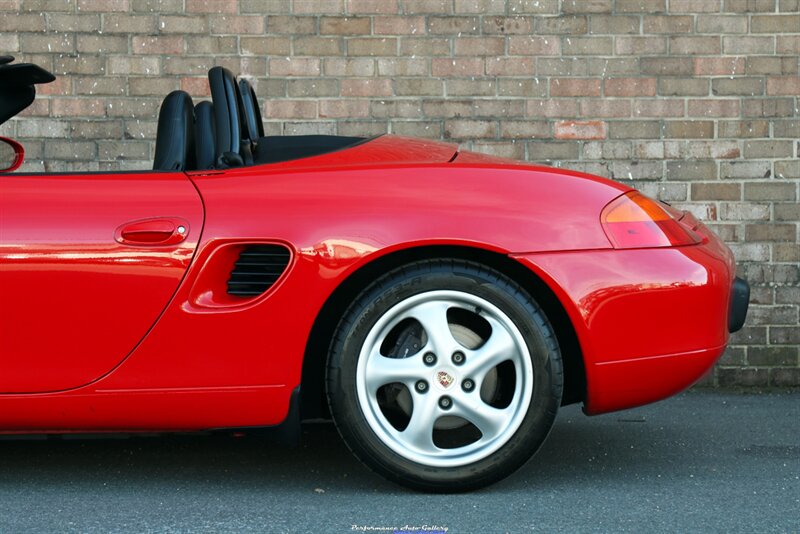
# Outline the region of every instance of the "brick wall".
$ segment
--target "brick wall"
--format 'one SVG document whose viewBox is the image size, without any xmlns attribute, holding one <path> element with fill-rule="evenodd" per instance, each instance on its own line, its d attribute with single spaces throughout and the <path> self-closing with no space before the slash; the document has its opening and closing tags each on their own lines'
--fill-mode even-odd
<svg viewBox="0 0 800 534">
<path fill-rule="evenodd" d="M 799 108 L 800 0 L 285 0 L 0 0 L 0 50 L 46 67 L 60 76 L 57 82 L 42 88 L 40 99 L 20 119 L 0 127 L 0 132 L 21 138 L 29 152 L 28 171 L 136 169 L 150 166 L 159 101 L 170 91 L 182 87 L 198 99 L 209 96 L 204 76 L 209 66 L 222 65 L 255 78 L 269 134 L 328 133 L 346 135 L 370 135 L 386 132 L 456 141 L 470 149 L 588 171 L 633 185 L 706 219 L 736 252 L 742 272 L 754 285 L 748 326 L 736 336 L 710 382 L 722 385 L 800 385 L 798 309 L 800 305 L 800 211 Z"/>
</svg>

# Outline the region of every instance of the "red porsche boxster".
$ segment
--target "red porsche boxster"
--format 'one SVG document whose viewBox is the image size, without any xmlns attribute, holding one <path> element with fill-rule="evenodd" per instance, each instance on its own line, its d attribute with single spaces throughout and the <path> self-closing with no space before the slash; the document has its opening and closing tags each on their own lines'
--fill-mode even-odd
<svg viewBox="0 0 800 534">
<path fill-rule="evenodd" d="M 744 325 L 750 287 L 736 276 L 732 252 L 695 217 L 604 178 L 466 152 L 451 144 L 399 137 L 265 136 L 252 85 L 218 66 L 208 73 L 212 100 L 195 104 L 187 93 L 177 90 L 166 97 L 160 109 L 152 172 L 8 173 L 0 177 L 0 433 L 30 433 L 237 430 L 277 426 L 296 436 L 301 419 L 333 417 L 343 439 L 365 465 L 400 484 L 427 491 L 462 491 L 488 485 L 515 471 L 542 445 L 561 405 L 581 402 L 589 415 L 641 405 L 675 394 L 700 379 L 723 353 L 730 333 Z M 36 85 L 55 79 L 46 70 L 0 58 L 0 124 L 33 102 Z M 3 138 L 0 154 L 5 172 L 18 168 L 24 155 L 20 144 Z"/>
</svg>

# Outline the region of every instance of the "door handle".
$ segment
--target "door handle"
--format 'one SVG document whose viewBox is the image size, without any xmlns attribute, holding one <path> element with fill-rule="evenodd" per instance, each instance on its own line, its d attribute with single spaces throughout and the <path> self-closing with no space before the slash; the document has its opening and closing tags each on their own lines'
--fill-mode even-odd
<svg viewBox="0 0 800 534">
<path fill-rule="evenodd" d="M 153 218 L 128 222 L 118 227 L 115 232 L 115 240 L 121 244 L 139 246 L 161 246 L 177 244 L 185 240 L 189 233 L 189 223 L 181 218 L 172 217 L 170 218 Z"/>
</svg>

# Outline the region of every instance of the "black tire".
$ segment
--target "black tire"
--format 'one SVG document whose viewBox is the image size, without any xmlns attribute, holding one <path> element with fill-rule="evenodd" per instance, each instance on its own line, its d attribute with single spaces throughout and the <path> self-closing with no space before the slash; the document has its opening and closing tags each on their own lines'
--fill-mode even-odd
<svg viewBox="0 0 800 534">
<path fill-rule="evenodd" d="M 541 446 L 552 426 L 561 398 L 563 383 L 561 356 L 555 334 L 546 316 L 531 296 L 507 276 L 483 265 L 463 260 L 420 260 L 387 273 L 366 288 L 355 300 L 343 316 L 331 344 L 326 379 L 329 406 L 338 430 L 348 447 L 368 467 L 392 481 L 414 489 L 433 492 L 462 492 L 484 487 L 508 476 L 522 466 Z M 517 344 L 520 362 L 508 379 L 501 376 L 500 365 L 485 374 L 480 383 L 486 385 L 492 399 L 513 394 L 506 391 L 515 387 L 514 400 L 519 391 L 529 391 L 530 403 L 521 402 L 507 411 L 515 414 L 515 430 L 498 430 L 497 448 L 465 465 L 440 465 L 432 452 L 432 460 L 417 461 L 414 450 L 404 453 L 400 444 L 390 448 L 391 429 L 384 424 L 371 426 L 359 396 L 357 380 L 359 362 L 365 342 L 372 331 L 387 313 L 417 299 L 439 294 L 473 296 L 492 305 L 511 321 L 525 344 Z M 439 415 L 431 425 L 434 433 L 466 433 L 472 422 L 467 418 L 465 422 Z M 420 391 L 406 393 L 413 401 L 413 408 L 405 416 L 411 420 Z M 437 373 L 442 388 L 447 388 L 455 378 Z M 461 448 L 442 449 L 454 457 Z M 444 421 L 455 421 L 456 431 L 450 430 Z M 476 305 L 473 314 L 480 316 L 484 309 Z M 460 383 L 465 392 L 467 379 L 462 375 Z M 489 373 L 495 373 L 493 385 L 489 384 Z M 531 371 L 533 375 L 521 373 L 522 366 Z M 361 390 L 373 391 L 362 381 Z M 430 386 L 431 395 L 443 395 Z M 448 324 L 452 308 L 447 308 Z M 399 381 L 394 387 L 402 392 Z M 390 419 L 388 412 L 382 412 L 386 419 Z M 384 345 L 378 345 L 383 356 Z M 441 397 L 436 402 L 442 407 Z"/>
</svg>

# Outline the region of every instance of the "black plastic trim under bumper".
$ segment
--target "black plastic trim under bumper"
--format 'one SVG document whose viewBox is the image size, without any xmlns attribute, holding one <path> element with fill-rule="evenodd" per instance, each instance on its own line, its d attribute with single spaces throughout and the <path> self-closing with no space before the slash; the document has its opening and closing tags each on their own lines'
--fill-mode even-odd
<svg viewBox="0 0 800 534">
<path fill-rule="evenodd" d="M 733 282 L 732 286 L 728 322 L 728 328 L 730 333 L 740 330 L 744 325 L 748 309 L 750 294 L 750 288 L 748 282 L 742 278 L 736 277 Z"/>
<path fill-rule="evenodd" d="M 240 433 L 274 439 L 274 440 L 294 447 L 300 443 L 302 430 L 301 428 L 300 405 L 301 387 L 298 386 L 292 391 L 287 415 L 283 422 L 272 426 L 244 427 L 229 427 L 212 429 L 212 432 L 223 434 Z"/>
</svg>

